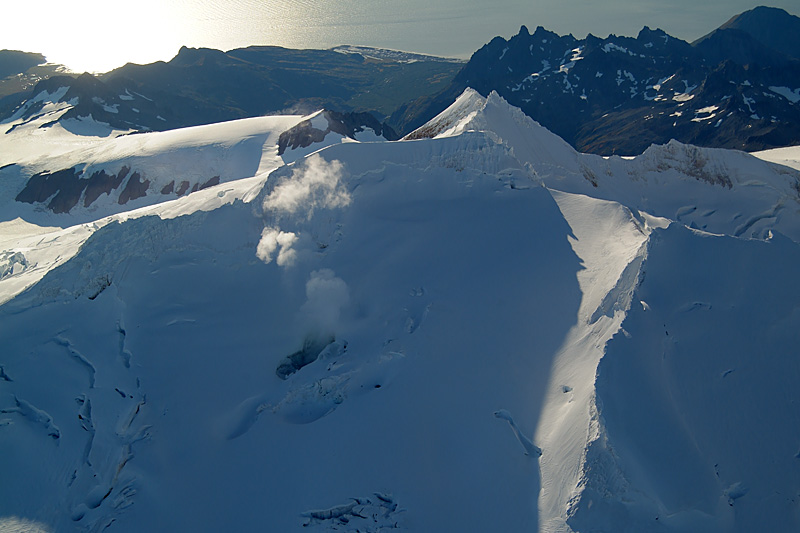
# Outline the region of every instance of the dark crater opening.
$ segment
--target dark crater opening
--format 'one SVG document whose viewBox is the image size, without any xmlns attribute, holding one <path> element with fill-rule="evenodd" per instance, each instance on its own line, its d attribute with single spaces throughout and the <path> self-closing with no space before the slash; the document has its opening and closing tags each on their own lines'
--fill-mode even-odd
<svg viewBox="0 0 800 533">
<path fill-rule="evenodd" d="M 284 358 L 276 369 L 276 375 L 280 378 L 284 380 L 302 368 L 316 361 L 322 351 L 328 346 L 335 341 L 335 336 L 331 335 L 319 337 L 315 335 L 308 335 L 304 341 L 301 349 Z"/>
</svg>

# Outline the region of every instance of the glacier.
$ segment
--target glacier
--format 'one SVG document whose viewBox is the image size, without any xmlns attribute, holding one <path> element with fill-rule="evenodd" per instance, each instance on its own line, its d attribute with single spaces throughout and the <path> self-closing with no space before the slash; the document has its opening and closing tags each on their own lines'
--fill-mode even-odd
<svg viewBox="0 0 800 533">
<path fill-rule="evenodd" d="M 319 144 L 278 155 L 279 134 L 322 115 L 259 118 L 161 133 L 123 135 L 86 120 L 81 134 L 12 119 L 0 144 L 0 399 L 0 530 L 26 527 L 35 531 L 301 530 L 334 531 L 716 531 L 791 530 L 800 527 L 800 428 L 797 347 L 800 343 L 800 173 L 790 165 L 795 152 L 760 154 L 698 148 L 673 141 L 632 158 L 582 155 L 493 92 L 486 99 L 468 88 L 449 109 L 400 142 L 329 137 Z M 34 173 L 75 167 L 116 170 L 125 163 L 153 177 L 146 195 L 122 204 L 116 191 L 62 213 L 13 200 Z M 209 173 L 221 175 L 220 183 L 179 197 L 159 194 L 171 180 L 206 180 Z"/>
</svg>

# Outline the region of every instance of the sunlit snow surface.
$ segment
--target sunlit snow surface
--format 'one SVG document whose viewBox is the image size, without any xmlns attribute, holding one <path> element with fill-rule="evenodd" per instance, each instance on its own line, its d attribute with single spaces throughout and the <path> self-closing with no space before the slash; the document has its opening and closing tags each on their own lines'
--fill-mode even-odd
<svg viewBox="0 0 800 533">
<path fill-rule="evenodd" d="M 49 531 L 224 531 L 230 530 L 311 531 L 787 531 L 800 528 L 800 431 L 797 347 L 800 343 L 798 172 L 739 152 L 700 149 L 672 142 L 630 160 L 581 155 L 494 94 L 485 99 L 470 91 L 410 141 L 341 143 L 278 158 L 276 137 L 304 117 L 285 117 L 126 137 L 53 137 L 54 146 L 83 142 L 82 153 L 66 148 L 57 156 L 76 163 L 97 160 L 135 140 L 142 162 L 172 161 L 187 149 L 209 154 L 204 164 L 252 160 L 253 170 L 182 198 L 129 210 L 119 205 L 105 218 L 92 219 L 88 210 L 58 215 L 12 201 L 25 177 L 5 175 L 0 187 L 0 296 L 0 527 Z M 53 156 L 12 136 L 18 159 L 33 167 Z"/>
</svg>

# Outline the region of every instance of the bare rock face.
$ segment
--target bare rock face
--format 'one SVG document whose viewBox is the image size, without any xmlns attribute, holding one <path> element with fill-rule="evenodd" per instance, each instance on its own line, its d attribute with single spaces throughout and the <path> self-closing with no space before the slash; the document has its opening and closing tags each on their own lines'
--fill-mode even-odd
<svg viewBox="0 0 800 533">
<path fill-rule="evenodd" d="M 47 203 L 47 208 L 56 213 L 66 213 L 77 204 L 87 183 L 81 183 L 80 172 L 75 167 L 52 172 L 44 171 L 31 177 L 26 186 L 16 197 L 17 201 L 28 203 Z"/>
<path fill-rule="evenodd" d="M 199 185 L 199 190 L 203 190 L 212 186 L 218 185 L 220 182 L 220 176 L 215 176 L 205 182 Z"/>
<path fill-rule="evenodd" d="M 88 207 L 93 203 L 104 193 L 110 195 L 112 190 L 117 189 L 125 179 L 130 170 L 128 166 L 123 166 L 117 175 L 112 174 L 108 175 L 102 170 L 93 174 L 88 183 L 85 190 L 84 203 L 84 207 Z"/>
<path fill-rule="evenodd" d="M 103 194 L 109 195 L 121 185 L 130 171 L 129 167 L 123 166 L 117 174 L 109 174 L 102 170 L 94 172 L 88 177 L 84 178 L 84 172 L 75 167 L 52 172 L 44 171 L 31 176 L 24 189 L 15 197 L 16 201 L 33 204 L 37 203 L 46 204 L 47 208 L 55 213 L 67 213 L 79 203 L 82 197 L 84 207 L 90 206 Z M 140 197 L 145 194 L 147 186 L 137 188 L 133 181 L 138 182 L 139 174 L 134 172 L 123 193 L 125 200 L 120 195 L 120 204 L 124 204 L 136 194 Z"/>
<path fill-rule="evenodd" d="M 375 135 L 390 141 L 399 139 L 399 135 L 388 125 L 380 122 L 372 115 L 368 113 L 342 113 L 326 110 L 322 114 L 328 126 L 323 130 L 313 126 L 311 120 L 306 120 L 281 134 L 278 141 L 279 155 L 283 155 L 287 149 L 293 149 L 304 148 L 323 141 L 329 133 L 336 133 L 349 138 L 355 139 L 358 133 L 363 132 L 367 129 L 371 129 Z"/>
<path fill-rule="evenodd" d="M 292 128 L 282 133 L 279 138 L 279 155 L 283 155 L 287 149 L 295 149 L 307 147 L 315 143 L 322 142 L 327 134 L 331 130 L 324 131 L 313 127 L 310 120 L 305 120 Z"/>
<path fill-rule="evenodd" d="M 137 199 L 145 196 L 150 182 L 149 180 L 141 180 L 141 176 L 138 172 L 134 172 L 128 181 L 126 186 L 120 194 L 118 202 L 121 205 L 125 205 L 128 201 Z"/>
<path fill-rule="evenodd" d="M 117 173 L 109 173 L 102 169 L 89 173 L 81 170 L 79 166 L 53 171 L 43 171 L 31 176 L 25 186 L 16 196 L 15 201 L 32 204 L 42 204 L 55 214 L 67 213 L 80 204 L 84 207 L 90 207 L 104 196 L 111 197 L 118 191 L 117 204 L 124 205 L 131 201 L 147 196 L 152 180 L 146 178 L 143 172 L 133 171 L 130 166 L 123 165 Z M 180 196 L 216 185 L 220 183 L 220 176 L 216 175 L 204 182 L 191 183 L 185 179 L 176 186 L 174 179 L 157 191 L 162 195 Z"/>
</svg>

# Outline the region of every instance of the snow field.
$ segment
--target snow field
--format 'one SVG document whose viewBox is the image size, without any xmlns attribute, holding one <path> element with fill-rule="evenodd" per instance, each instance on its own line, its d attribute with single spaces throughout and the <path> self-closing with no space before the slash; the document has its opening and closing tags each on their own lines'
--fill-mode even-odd
<svg viewBox="0 0 800 533">
<path fill-rule="evenodd" d="M 276 138 L 300 117 L 253 119 L 162 135 L 86 139 L 96 160 L 118 161 L 139 151 L 145 166 L 197 158 L 198 165 L 241 165 L 237 178 L 168 202 L 129 206 L 96 220 L 91 210 L 55 216 L 10 201 L 23 174 L 4 169 L 0 296 L 0 468 L 11 481 L 0 485 L 0 526 L 54 530 L 242 530 L 410 531 L 720 531 L 789 530 L 798 526 L 797 398 L 798 262 L 797 172 L 744 154 L 669 143 L 630 160 L 582 155 L 495 95 L 485 98 L 468 91 L 428 128 L 438 136 L 394 143 L 338 142 L 277 158 Z"/>
</svg>

